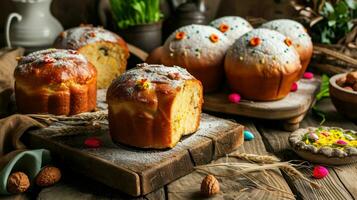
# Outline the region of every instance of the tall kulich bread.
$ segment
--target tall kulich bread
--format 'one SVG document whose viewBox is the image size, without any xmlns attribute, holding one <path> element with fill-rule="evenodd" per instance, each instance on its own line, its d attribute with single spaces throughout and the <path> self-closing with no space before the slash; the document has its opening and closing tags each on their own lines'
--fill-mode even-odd
<svg viewBox="0 0 357 200">
<path fill-rule="evenodd" d="M 224 57 L 227 49 L 228 49 L 230 44 L 228 38 L 219 31 L 212 27 L 201 25 L 189 25 L 180 28 L 170 35 L 161 49 L 161 53 L 160 63 L 168 66 L 177 65 L 185 68 L 195 77 L 202 82 L 205 92 L 210 92 L 216 90 L 221 85 L 224 73 L 223 66 Z"/>
<path fill-rule="evenodd" d="M 140 64 L 135 68 L 131 69 L 123 74 L 112 83 L 107 92 L 108 113 L 110 133 L 113 141 L 119 143 L 142 148 L 152 148 L 161 149 L 174 147 L 181 137 L 181 136 L 194 133 L 199 128 L 201 110 L 203 101 L 203 91 L 201 82 L 196 79 L 192 76 L 184 69 L 176 66 L 168 67 L 161 65 L 156 65 Z"/>
<path fill-rule="evenodd" d="M 230 41 L 232 45 L 235 41 L 237 39 L 246 33 L 252 30 L 253 28 L 250 24 L 249 22 L 242 18 L 237 16 L 226 16 L 213 20 L 209 25 L 214 27 L 220 31 L 226 36 L 227 36 Z"/>
<path fill-rule="evenodd" d="M 73 50 L 48 49 L 32 53 L 19 59 L 19 63 L 14 72 L 15 82 L 15 95 L 17 108 L 20 113 L 47 113 L 57 115 L 71 115 L 94 110 L 96 107 L 96 85 L 97 75 L 95 67 L 82 55 Z"/>
<path fill-rule="evenodd" d="M 300 71 L 298 78 L 299 79 L 302 77 L 308 66 L 310 62 L 313 52 L 313 45 L 312 41 L 305 28 L 299 23 L 295 21 L 287 19 L 280 19 L 276 20 L 270 21 L 261 25 L 261 28 L 266 28 L 280 32 L 291 40 L 293 45 L 297 51 L 300 57 L 302 68 Z"/>
<path fill-rule="evenodd" d="M 126 42 L 120 37 L 116 34 L 100 27 L 95 27 L 88 25 L 82 25 L 82 26 L 69 29 L 61 33 L 57 38 L 54 43 L 54 48 L 65 49 L 71 49 L 76 50 L 80 53 L 84 55 L 96 68 L 98 73 L 98 88 L 108 88 L 113 79 L 114 79 L 125 71 L 127 66 L 127 60 L 129 56 L 129 51 Z"/>
<path fill-rule="evenodd" d="M 299 56 L 291 43 L 291 40 L 278 32 L 267 29 L 254 29 L 236 40 L 236 41 L 227 52 L 225 60 L 225 70 L 228 83 L 231 89 L 242 95 L 245 99 L 262 101 L 277 100 L 285 97 L 290 91 L 292 85 L 299 74 L 301 67 Z"/>
</svg>

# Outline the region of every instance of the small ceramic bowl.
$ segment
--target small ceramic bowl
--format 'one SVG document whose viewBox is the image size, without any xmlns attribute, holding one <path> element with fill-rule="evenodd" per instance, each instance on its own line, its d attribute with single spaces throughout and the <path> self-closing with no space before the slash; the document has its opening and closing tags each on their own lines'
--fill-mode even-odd
<svg viewBox="0 0 357 200">
<path fill-rule="evenodd" d="M 347 75 L 347 73 L 342 73 L 344 74 L 338 74 L 331 77 L 329 82 L 330 82 L 329 86 L 330 96 L 331 99 L 338 112 L 339 112 L 348 118 L 354 121 L 357 121 L 357 92 L 345 89 L 337 85 L 336 81 L 343 77 Z"/>
</svg>

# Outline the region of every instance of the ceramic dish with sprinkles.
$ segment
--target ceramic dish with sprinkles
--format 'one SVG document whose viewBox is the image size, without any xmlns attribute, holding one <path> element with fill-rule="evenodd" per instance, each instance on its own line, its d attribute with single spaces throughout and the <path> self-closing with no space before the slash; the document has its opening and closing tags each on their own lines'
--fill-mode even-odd
<svg viewBox="0 0 357 200">
<path fill-rule="evenodd" d="M 357 162 L 357 132 L 350 130 L 345 130 L 340 128 L 334 127 L 308 127 L 310 128 L 299 129 L 292 133 L 289 137 L 289 142 L 293 149 L 298 155 L 307 160 L 316 163 L 331 165 L 339 165 L 352 163 Z"/>
</svg>

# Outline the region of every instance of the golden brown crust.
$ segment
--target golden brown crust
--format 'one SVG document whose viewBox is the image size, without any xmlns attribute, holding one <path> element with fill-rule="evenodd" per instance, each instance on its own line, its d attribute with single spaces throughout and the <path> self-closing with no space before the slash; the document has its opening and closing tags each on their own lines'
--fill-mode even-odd
<svg viewBox="0 0 357 200">
<path fill-rule="evenodd" d="M 288 19 L 276 19 L 278 20 L 273 20 L 263 24 L 260 28 L 266 28 L 277 31 L 289 38 L 291 39 L 292 43 L 300 57 L 302 67 L 299 73 L 298 78 L 299 79 L 302 77 L 307 68 L 313 53 L 313 44 L 311 39 L 303 25 L 296 21 Z"/>
<path fill-rule="evenodd" d="M 126 70 L 127 64 L 127 60 L 129 56 L 129 51 L 126 42 L 120 37 L 116 34 L 100 27 L 94 27 L 86 25 L 69 29 L 61 33 L 57 38 L 54 44 L 55 47 L 61 49 L 71 49 L 76 50 L 80 53 L 84 55 L 87 59 L 90 62 L 96 67 L 98 75 L 97 78 L 97 88 L 108 88 L 112 80 L 116 78 Z"/>
<path fill-rule="evenodd" d="M 110 133 L 114 141 L 133 146 L 144 148 L 164 148 L 173 147 L 176 143 L 172 137 L 172 108 L 176 97 L 186 84 L 198 84 L 200 99 L 198 111 L 201 112 L 202 101 L 202 87 L 201 83 L 188 73 L 185 69 L 178 67 L 165 67 L 161 65 L 155 65 L 141 64 L 138 67 L 128 71 L 112 83 L 107 92 L 108 112 Z M 199 116 L 195 123 L 195 131 L 199 127 Z"/>
<path fill-rule="evenodd" d="M 62 50 L 50 49 L 32 53 L 19 60 L 19 64 L 16 68 L 14 73 L 15 79 L 15 94 L 18 111 L 24 113 L 48 113 L 58 115 L 70 115 L 93 110 L 96 106 L 96 70 L 83 56 L 72 50 Z"/>
</svg>

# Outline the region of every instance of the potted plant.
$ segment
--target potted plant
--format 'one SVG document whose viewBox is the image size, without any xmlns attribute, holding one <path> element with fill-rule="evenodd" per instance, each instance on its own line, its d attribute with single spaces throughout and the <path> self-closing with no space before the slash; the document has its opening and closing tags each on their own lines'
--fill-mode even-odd
<svg viewBox="0 0 357 200">
<path fill-rule="evenodd" d="M 162 23 L 161 19 L 162 15 L 160 9 L 160 0 L 110 0 L 111 9 L 118 33 L 128 42 L 148 52 L 161 45 L 162 39 L 162 30 L 161 32 Z"/>
</svg>

